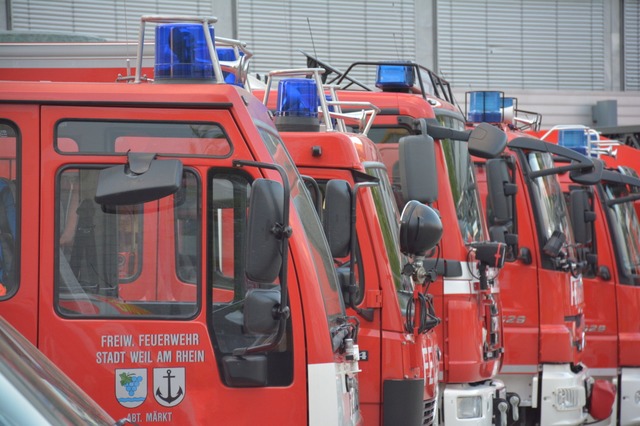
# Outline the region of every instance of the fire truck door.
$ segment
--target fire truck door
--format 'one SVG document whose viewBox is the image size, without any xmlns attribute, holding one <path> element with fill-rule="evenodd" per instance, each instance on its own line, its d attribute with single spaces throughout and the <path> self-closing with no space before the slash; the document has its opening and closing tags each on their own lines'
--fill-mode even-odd
<svg viewBox="0 0 640 426">
<path fill-rule="evenodd" d="M 0 290 L 0 313 L 34 344 L 38 344 L 38 318 L 34 313 L 38 304 L 38 271 L 39 267 L 38 248 L 40 205 L 39 200 L 40 142 L 39 127 L 40 115 L 38 107 L 34 105 L 14 105 L 0 104 L 0 179 L 13 188 L 3 196 L 2 215 L 12 224 L 2 231 L 2 280 Z"/>
</svg>

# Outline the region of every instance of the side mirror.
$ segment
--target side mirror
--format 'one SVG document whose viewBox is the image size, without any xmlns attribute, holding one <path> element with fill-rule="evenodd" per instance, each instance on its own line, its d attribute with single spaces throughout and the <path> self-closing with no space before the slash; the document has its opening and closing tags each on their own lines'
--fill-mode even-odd
<svg viewBox="0 0 640 426">
<path fill-rule="evenodd" d="M 486 169 L 488 190 L 489 204 L 491 210 L 488 214 L 490 223 L 498 225 L 503 225 L 513 220 L 513 197 L 517 192 L 517 185 L 511 182 L 507 164 L 504 159 L 491 159 L 486 162 Z"/>
<path fill-rule="evenodd" d="M 610 270 L 607 266 L 603 265 L 598 268 L 597 276 L 601 278 L 603 280 L 608 281 L 612 278 Z"/>
<path fill-rule="evenodd" d="M 247 292 L 244 302 L 243 319 L 244 329 L 245 333 L 255 335 L 272 334 L 276 332 L 279 325 L 279 320 L 277 317 L 277 309 L 280 304 L 281 294 L 279 290 L 275 289 L 252 289 Z"/>
<path fill-rule="evenodd" d="M 278 275 L 283 261 L 280 236 L 276 234 L 276 230 L 284 228 L 284 190 L 281 183 L 265 179 L 258 179 L 252 183 L 249 205 L 247 237 L 246 265 L 245 270 L 247 278 L 253 281 L 263 283 L 272 283 Z"/>
<path fill-rule="evenodd" d="M 348 256 L 350 252 L 351 238 L 351 213 L 352 195 L 349 183 L 344 180 L 334 179 L 327 182 L 325 190 L 325 198 L 323 214 L 323 225 L 331 253 L 333 258 L 340 258 Z"/>
<path fill-rule="evenodd" d="M 95 198 L 96 203 L 111 206 L 137 204 L 159 199 L 177 192 L 181 186 L 183 166 L 180 160 L 155 160 L 155 154 L 129 152 L 127 165 L 118 165 L 101 170 L 98 179 Z"/>
<path fill-rule="evenodd" d="M 436 166 L 434 141 L 432 137 L 423 134 L 402 137 L 399 142 L 400 178 L 404 201 L 415 200 L 421 203 L 431 203 L 437 200 L 438 196 L 438 179 Z"/>
<path fill-rule="evenodd" d="M 561 231 L 555 230 L 545 244 L 543 248 L 543 252 L 547 255 L 553 258 L 557 258 L 558 257 L 563 246 L 566 240 L 566 237 Z"/>
<path fill-rule="evenodd" d="M 401 215 L 400 236 L 400 249 L 403 254 L 420 256 L 432 249 L 438 244 L 442 236 L 443 230 L 442 223 L 438 215 L 435 210 L 413 199 L 406 204 Z"/>
<path fill-rule="evenodd" d="M 596 214 L 592 210 L 589 201 L 589 195 L 585 189 L 575 189 L 570 192 L 569 198 L 570 208 L 570 216 L 575 239 L 576 243 L 581 244 L 589 244 L 592 240 L 592 224 L 596 218 Z"/>
<path fill-rule="evenodd" d="M 572 170 L 569 174 L 570 179 L 574 182 L 579 184 L 586 185 L 596 185 L 601 181 L 603 173 L 604 167 L 604 161 L 597 159 L 592 159 L 593 163 L 593 167 L 588 169 Z"/>
<path fill-rule="evenodd" d="M 507 134 L 498 128 L 487 123 L 479 123 L 471 132 L 468 141 L 468 149 L 470 154 L 482 158 L 489 159 L 498 157 L 504 150 L 507 144 Z"/>
<path fill-rule="evenodd" d="M 495 268 L 502 268 L 504 264 L 506 249 L 506 244 L 499 242 L 480 242 L 471 244 L 475 251 L 475 256 L 476 260 L 485 265 Z"/>
</svg>

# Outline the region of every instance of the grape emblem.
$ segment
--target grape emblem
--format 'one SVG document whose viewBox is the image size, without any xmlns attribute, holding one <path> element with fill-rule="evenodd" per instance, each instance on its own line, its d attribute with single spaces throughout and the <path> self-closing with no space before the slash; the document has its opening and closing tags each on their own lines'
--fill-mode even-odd
<svg viewBox="0 0 640 426">
<path fill-rule="evenodd" d="M 147 369 L 116 369 L 115 377 L 116 381 L 115 385 L 116 397 L 120 404 L 128 408 L 133 408 L 142 404 L 145 400 L 147 396 Z"/>
</svg>

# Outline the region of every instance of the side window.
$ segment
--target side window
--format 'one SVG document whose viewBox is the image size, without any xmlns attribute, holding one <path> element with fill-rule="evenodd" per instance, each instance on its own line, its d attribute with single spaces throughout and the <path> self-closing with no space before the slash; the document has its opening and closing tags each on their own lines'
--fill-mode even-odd
<svg viewBox="0 0 640 426">
<path fill-rule="evenodd" d="M 210 195 L 210 212 L 211 233 L 212 271 L 214 294 L 214 304 L 219 301 L 239 300 L 243 299 L 247 289 L 244 279 L 244 243 L 246 231 L 246 209 L 248 208 L 249 182 L 246 176 L 232 173 L 218 173 L 211 181 L 212 185 Z"/>
<path fill-rule="evenodd" d="M 458 219 L 459 229 L 465 244 L 486 240 L 487 236 L 485 220 L 483 214 L 473 165 L 468 149 L 468 144 L 454 139 L 442 139 L 441 141 L 444 157 L 447 164 L 448 178 Z M 443 126 L 456 130 L 464 130 L 464 122 L 447 116 L 439 116 L 438 119 Z"/>
<path fill-rule="evenodd" d="M 18 180 L 18 174 L 16 156 L 19 133 L 13 124 L 5 122 L 0 122 L 0 300 L 9 298 L 17 291 L 19 284 L 19 211 L 19 195 L 17 190 L 20 186 Z"/>
<path fill-rule="evenodd" d="M 191 219 L 188 209 L 197 209 L 199 183 L 195 173 L 184 170 L 182 187 L 176 194 L 142 204 L 117 206 L 99 205 L 94 200 L 100 168 L 88 166 L 80 168 L 66 168 L 59 172 L 56 183 L 57 225 L 57 258 L 56 307 L 61 315 L 71 317 L 91 316 L 96 317 L 110 316 L 135 317 L 143 316 L 190 317 L 198 311 L 197 295 L 199 248 L 199 221 Z"/>
<path fill-rule="evenodd" d="M 195 175 L 191 174 L 185 174 L 183 178 L 183 185 L 174 198 L 175 222 L 175 243 L 176 263 L 177 267 L 176 272 L 180 280 L 187 283 L 196 283 L 198 270 L 198 256 L 200 221 L 199 210 L 197 204 L 197 195 L 198 187 Z"/>
<path fill-rule="evenodd" d="M 252 385 L 237 377 L 235 370 L 232 354 L 236 350 L 264 344 L 273 338 L 273 334 L 265 331 L 251 330 L 245 327 L 245 318 L 250 312 L 245 311 L 245 302 L 249 293 L 255 289 L 272 290 L 279 300 L 279 282 L 261 283 L 249 281 L 245 274 L 245 252 L 247 229 L 247 209 L 249 205 L 250 183 L 247 176 L 238 172 L 218 170 L 211 174 L 209 180 L 209 206 L 207 214 L 208 232 L 208 268 L 211 279 L 212 307 L 210 322 L 214 343 L 214 347 L 221 375 L 226 384 L 233 387 L 256 386 L 287 386 L 293 381 L 291 321 L 287 324 L 285 338 L 279 347 L 269 352 L 253 355 L 252 368 L 263 368 L 267 375 Z"/>
<path fill-rule="evenodd" d="M 400 138 L 407 136 L 411 134 L 411 129 L 407 127 L 399 126 L 390 127 L 373 126 L 370 130 L 367 136 L 373 141 L 378 144 L 393 143 L 399 143 Z"/>
</svg>

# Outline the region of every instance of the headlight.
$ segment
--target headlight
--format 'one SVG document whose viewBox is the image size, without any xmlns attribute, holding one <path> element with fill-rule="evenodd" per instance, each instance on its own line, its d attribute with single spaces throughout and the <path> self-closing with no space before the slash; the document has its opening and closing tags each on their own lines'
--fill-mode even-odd
<svg viewBox="0 0 640 426">
<path fill-rule="evenodd" d="M 558 410 L 569 410 L 574 409 L 578 407 L 582 398 L 580 396 L 581 393 L 579 388 L 558 388 L 556 391 L 556 405 Z"/>
<path fill-rule="evenodd" d="M 468 397 L 457 397 L 457 418 L 461 419 L 465 419 L 478 418 L 482 417 L 482 396 L 472 396 Z"/>
</svg>

